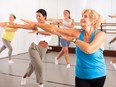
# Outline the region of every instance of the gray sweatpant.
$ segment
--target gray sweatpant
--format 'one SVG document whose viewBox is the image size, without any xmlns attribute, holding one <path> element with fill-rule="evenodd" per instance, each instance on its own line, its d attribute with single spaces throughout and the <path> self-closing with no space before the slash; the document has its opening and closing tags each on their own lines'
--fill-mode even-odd
<svg viewBox="0 0 116 87">
<path fill-rule="evenodd" d="M 47 50 L 47 48 L 44 48 L 40 46 L 33 43 L 32 43 L 30 47 L 29 48 L 30 63 L 28 68 L 27 71 L 27 75 L 30 76 L 33 72 L 34 70 L 36 77 L 36 82 L 39 83 L 43 83 L 43 71 L 42 62 L 42 58 L 46 56 L 45 55 Z"/>
<path fill-rule="evenodd" d="M 10 61 L 11 59 L 13 49 L 10 43 L 12 42 L 7 40 L 3 38 L 2 39 L 4 45 L 0 48 L 0 53 L 7 48 L 9 49 L 8 53 L 8 57 Z"/>
</svg>

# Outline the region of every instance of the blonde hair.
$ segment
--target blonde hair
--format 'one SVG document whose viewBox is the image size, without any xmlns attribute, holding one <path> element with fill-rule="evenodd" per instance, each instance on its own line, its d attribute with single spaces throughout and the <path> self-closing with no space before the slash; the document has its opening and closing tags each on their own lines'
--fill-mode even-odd
<svg viewBox="0 0 116 87">
<path fill-rule="evenodd" d="M 84 9 L 82 12 L 82 16 L 84 13 L 88 13 L 88 14 L 90 18 L 90 19 L 95 21 L 94 28 L 95 29 L 97 29 L 101 24 L 102 17 L 101 16 L 99 13 L 92 9 Z"/>
</svg>

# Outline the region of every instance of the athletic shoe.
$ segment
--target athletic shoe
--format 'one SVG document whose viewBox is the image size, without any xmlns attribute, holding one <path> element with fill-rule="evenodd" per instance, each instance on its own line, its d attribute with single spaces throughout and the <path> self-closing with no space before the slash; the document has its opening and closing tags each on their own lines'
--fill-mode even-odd
<svg viewBox="0 0 116 87">
<path fill-rule="evenodd" d="M 114 68 L 116 68 L 116 64 L 114 62 L 113 64 L 111 60 L 110 63 Z"/>
<path fill-rule="evenodd" d="M 42 83 L 41 85 L 38 86 L 40 87 L 44 87 Z"/>
<path fill-rule="evenodd" d="M 13 60 L 9 60 L 8 63 L 11 64 L 15 62 Z"/>
<path fill-rule="evenodd" d="M 55 56 L 55 64 L 57 65 L 59 62 L 57 58 Z"/>
<path fill-rule="evenodd" d="M 70 64 L 66 64 L 68 65 L 65 67 L 70 68 L 71 67 Z"/>
<path fill-rule="evenodd" d="M 21 85 L 26 85 L 26 78 L 22 78 L 21 81 Z"/>
</svg>

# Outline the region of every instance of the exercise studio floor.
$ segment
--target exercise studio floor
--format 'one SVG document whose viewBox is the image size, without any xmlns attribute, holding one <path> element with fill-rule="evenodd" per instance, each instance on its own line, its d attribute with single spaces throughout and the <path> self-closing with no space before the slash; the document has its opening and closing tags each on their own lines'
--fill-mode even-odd
<svg viewBox="0 0 116 87">
<path fill-rule="evenodd" d="M 74 72 L 75 58 L 75 54 L 70 54 L 70 58 L 71 68 L 69 69 L 66 68 L 66 64 L 64 58 L 61 58 L 59 62 L 60 62 L 59 65 L 55 65 L 54 62 L 54 57 L 56 56 L 57 52 L 49 52 L 48 54 L 47 52 L 46 58 L 43 59 L 44 76 L 44 86 L 47 87 L 74 87 Z M 14 56 L 13 55 L 14 61 L 16 63 L 12 64 L 8 64 L 8 58 L 6 58 L 0 59 L 0 87 L 22 87 L 20 84 L 21 78 L 22 76 L 25 72 L 28 66 L 29 62 L 29 60 L 28 53 L 24 53 L 26 54 L 22 54 Z M 107 67 L 107 78 L 105 84 L 105 86 L 103 87 L 116 87 L 116 69 L 112 67 L 109 63 L 110 61 L 113 57 L 105 57 L 105 59 Z M 23 87 L 38 87 L 37 83 L 34 81 L 36 81 L 35 79 L 35 75 L 34 73 L 30 76 L 32 77 L 27 78 L 27 84 L 24 86 Z"/>
</svg>

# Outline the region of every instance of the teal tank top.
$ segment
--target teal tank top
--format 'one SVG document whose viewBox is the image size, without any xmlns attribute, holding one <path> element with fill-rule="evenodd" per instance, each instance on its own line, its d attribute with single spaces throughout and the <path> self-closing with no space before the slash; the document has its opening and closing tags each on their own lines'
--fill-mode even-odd
<svg viewBox="0 0 116 87">
<path fill-rule="evenodd" d="M 106 76 L 106 67 L 103 55 L 103 50 L 100 48 L 95 52 L 91 54 L 87 54 L 82 51 L 77 45 L 76 47 L 76 60 L 75 73 L 76 77 L 84 79 L 91 79 L 98 78 L 104 76 Z M 82 30 L 79 37 L 80 40 L 84 41 L 84 36 L 83 38 L 84 34 L 83 36 L 84 33 L 84 30 Z M 97 31 L 95 29 L 90 39 L 90 42 L 92 42 Z"/>
</svg>

